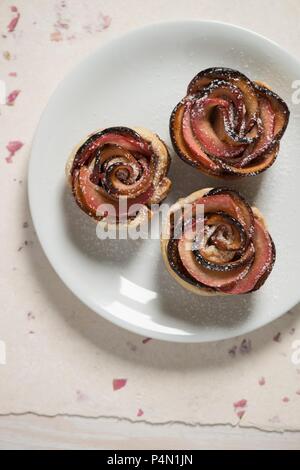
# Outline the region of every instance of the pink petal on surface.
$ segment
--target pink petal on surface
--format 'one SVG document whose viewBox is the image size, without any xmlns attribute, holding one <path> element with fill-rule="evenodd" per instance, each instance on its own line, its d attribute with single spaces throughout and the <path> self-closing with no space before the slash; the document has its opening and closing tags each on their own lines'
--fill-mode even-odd
<svg viewBox="0 0 300 470">
<path fill-rule="evenodd" d="M 234 405 L 233 403 L 234 408 L 244 408 L 246 407 L 248 402 L 246 401 L 248 400 L 243 399 L 239 401 L 234 403 Z"/>
<path fill-rule="evenodd" d="M 7 145 L 6 147 L 9 153 L 9 154 L 5 159 L 8 164 L 10 164 L 14 161 L 12 159 L 16 152 L 22 148 L 24 144 L 22 142 L 18 141 L 10 141 Z"/>
<path fill-rule="evenodd" d="M 13 155 L 19 150 L 22 148 L 24 144 L 20 141 L 10 141 L 7 145 L 6 147 L 9 152 Z"/>
<path fill-rule="evenodd" d="M 17 97 L 18 97 L 21 91 L 22 90 L 13 90 L 7 97 L 6 104 L 9 106 L 13 106 Z"/>
<path fill-rule="evenodd" d="M 247 339 L 244 339 L 241 343 L 239 350 L 240 354 L 247 354 L 251 353 L 252 349 L 252 344 L 251 340 Z"/>
<path fill-rule="evenodd" d="M 279 424 L 281 421 L 279 417 L 279 416 L 276 415 L 270 419 L 269 418 L 269 422 L 273 423 L 274 424 Z"/>
<path fill-rule="evenodd" d="M 15 72 L 10 72 L 8 75 L 11 77 L 17 77 L 17 73 Z"/>
<path fill-rule="evenodd" d="M 51 41 L 58 42 L 62 41 L 63 39 L 62 35 L 60 31 L 56 31 L 52 33 L 51 33 L 50 37 Z"/>
<path fill-rule="evenodd" d="M 259 385 L 262 386 L 264 386 L 266 383 L 266 381 L 264 377 L 261 377 L 259 381 Z"/>
<path fill-rule="evenodd" d="M 141 409 L 140 408 L 137 412 L 137 417 L 140 417 L 144 415 L 144 411 Z"/>
<path fill-rule="evenodd" d="M 63 21 L 60 19 L 58 19 L 54 26 L 55 28 L 60 29 L 65 29 L 65 30 L 69 29 L 70 26 L 68 22 L 67 21 Z"/>
<path fill-rule="evenodd" d="M 280 332 L 278 333 L 273 337 L 273 341 L 279 343 L 281 342 L 282 338 L 282 336 Z"/>
<path fill-rule="evenodd" d="M 11 6 L 11 11 L 14 12 L 18 12 L 18 10 L 16 6 Z"/>
<path fill-rule="evenodd" d="M 228 353 L 231 358 L 235 358 L 236 356 L 237 350 L 237 346 L 235 345 L 230 349 L 229 348 Z"/>
<path fill-rule="evenodd" d="M 290 401 L 291 400 L 287 397 L 285 397 L 281 400 L 285 403 L 289 403 Z"/>
<path fill-rule="evenodd" d="M 110 16 L 106 15 L 102 15 L 103 23 L 103 28 L 104 30 L 108 28 L 111 24 L 112 20 Z"/>
<path fill-rule="evenodd" d="M 148 337 L 149 338 L 144 338 L 142 341 L 143 344 L 146 344 L 152 340 L 152 338 Z"/>
<path fill-rule="evenodd" d="M 88 399 L 87 395 L 82 392 L 79 390 L 77 390 L 76 393 L 76 397 L 77 401 L 82 402 L 82 401 L 86 401 Z"/>
<path fill-rule="evenodd" d="M 10 154 L 9 156 L 5 158 L 6 162 L 6 163 L 11 164 L 13 163 L 13 156 Z"/>
<path fill-rule="evenodd" d="M 116 391 L 126 386 L 127 382 L 127 379 L 113 379 L 113 390 Z"/>
<path fill-rule="evenodd" d="M 12 12 L 16 13 L 16 15 L 10 22 L 7 27 L 8 31 L 9 32 L 13 32 L 15 30 L 21 16 L 16 7 L 12 7 L 11 10 Z"/>
</svg>

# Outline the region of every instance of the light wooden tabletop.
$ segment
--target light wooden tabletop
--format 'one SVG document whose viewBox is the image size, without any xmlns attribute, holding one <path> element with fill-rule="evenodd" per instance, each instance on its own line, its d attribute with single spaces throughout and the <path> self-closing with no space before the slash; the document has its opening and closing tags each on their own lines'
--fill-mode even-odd
<svg viewBox="0 0 300 470">
<path fill-rule="evenodd" d="M 275 433 L 229 426 L 194 426 L 176 423 L 168 424 L 133 423 L 127 420 L 118 419 L 67 417 L 46 417 L 29 415 L 21 416 L 8 416 L 0 418 L 0 449 L 77 449 L 136 450 L 147 449 L 192 450 L 196 449 L 233 450 L 241 449 L 274 450 L 300 450 L 300 433 L 294 432 Z"/>
</svg>

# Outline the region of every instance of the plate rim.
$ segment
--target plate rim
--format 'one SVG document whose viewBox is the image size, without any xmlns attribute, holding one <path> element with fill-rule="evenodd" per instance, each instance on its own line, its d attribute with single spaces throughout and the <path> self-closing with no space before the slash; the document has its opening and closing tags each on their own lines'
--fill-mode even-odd
<svg viewBox="0 0 300 470">
<path fill-rule="evenodd" d="M 38 239 L 44 253 L 51 267 L 62 282 L 81 303 L 106 320 L 119 327 L 139 335 L 148 337 L 151 333 L 151 338 L 168 342 L 190 344 L 218 342 L 236 338 L 252 333 L 272 323 L 282 317 L 299 304 L 300 299 L 296 302 L 291 302 L 285 309 L 285 310 L 272 319 L 266 318 L 259 326 L 248 328 L 240 328 L 239 332 L 235 333 L 229 328 L 226 333 L 222 331 L 222 337 L 218 338 L 201 338 L 196 334 L 163 333 L 156 331 L 152 331 L 128 322 L 105 311 L 105 309 L 97 307 L 93 302 L 86 297 L 78 294 L 61 272 L 57 262 L 51 257 L 47 248 L 47 244 L 40 232 L 34 207 L 34 199 L 32 192 L 33 173 L 35 148 L 37 144 L 37 139 L 41 125 L 53 98 L 59 91 L 65 82 L 80 68 L 98 54 L 101 49 L 109 47 L 125 38 L 139 34 L 157 27 L 164 27 L 191 23 L 200 25 L 215 25 L 235 30 L 243 34 L 245 33 L 257 39 L 267 42 L 294 62 L 300 67 L 300 60 L 291 53 L 274 41 L 257 32 L 239 25 L 216 20 L 201 20 L 189 18 L 184 19 L 164 20 L 150 23 L 130 30 L 117 35 L 107 40 L 102 44 L 86 55 L 73 66 L 69 70 L 54 89 L 47 101 L 40 116 L 31 142 L 29 159 L 27 173 L 27 194 L 32 221 Z"/>
</svg>

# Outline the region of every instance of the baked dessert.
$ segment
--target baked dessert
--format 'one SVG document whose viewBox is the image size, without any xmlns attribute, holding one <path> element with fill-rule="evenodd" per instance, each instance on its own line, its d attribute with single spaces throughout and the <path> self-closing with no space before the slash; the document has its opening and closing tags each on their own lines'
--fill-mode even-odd
<svg viewBox="0 0 300 470">
<path fill-rule="evenodd" d="M 66 166 L 66 175 L 76 201 L 79 206 L 84 212 L 97 221 L 105 221 L 109 215 L 106 207 L 112 207 L 116 213 L 116 218 L 110 218 L 109 223 L 128 225 L 139 224 L 146 218 L 152 215 L 150 205 L 155 204 L 160 204 L 166 197 L 171 187 L 171 182 L 167 176 L 170 164 L 170 156 L 166 145 L 157 135 L 144 128 L 112 127 L 92 133 L 74 149 L 70 156 Z M 139 204 L 139 211 L 135 210 Z"/>
<path fill-rule="evenodd" d="M 276 257 L 275 246 L 269 233 L 263 216 L 257 208 L 251 207 L 239 193 L 233 190 L 225 188 L 210 189 L 206 188 L 198 191 L 178 201 L 170 210 L 161 237 L 161 249 L 163 258 L 168 270 L 178 283 L 193 293 L 209 296 L 243 294 L 253 292 L 261 288 L 271 273 Z M 202 213 L 196 209 L 203 208 Z M 187 212 L 183 213 L 184 206 Z"/>
<path fill-rule="evenodd" d="M 199 73 L 193 78 L 188 87 L 186 97 L 174 108 L 170 120 L 170 133 L 174 149 L 179 157 L 205 174 L 222 178 L 232 178 L 256 175 L 266 170 L 274 163 L 279 151 L 280 141 L 284 134 L 288 124 L 290 114 L 287 104 L 267 86 L 261 82 L 254 82 L 238 71 L 226 68 L 210 68 Z"/>
</svg>

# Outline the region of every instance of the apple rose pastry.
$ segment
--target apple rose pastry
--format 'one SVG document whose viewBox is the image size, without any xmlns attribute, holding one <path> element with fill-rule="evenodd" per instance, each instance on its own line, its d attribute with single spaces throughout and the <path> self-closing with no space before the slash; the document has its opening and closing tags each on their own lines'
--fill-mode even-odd
<svg viewBox="0 0 300 470">
<path fill-rule="evenodd" d="M 169 211 L 167 222 L 162 232 L 161 247 L 163 258 L 170 273 L 182 286 L 197 294 L 204 295 L 228 295 L 249 293 L 258 290 L 265 282 L 272 270 L 276 256 L 275 247 L 262 215 L 256 208 L 251 208 L 241 195 L 233 190 L 222 188 L 215 189 L 204 189 L 196 192 L 184 199 L 180 199 Z"/>
<path fill-rule="evenodd" d="M 274 162 L 278 154 L 280 141 L 287 127 L 289 119 L 289 110 L 285 102 L 277 95 L 264 85 L 257 82 L 253 82 L 240 72 L 225 68 L 211 68 L 201 72 L 194 77 L 187 89 L 187 96 L 175 107 L 170 120 L 170 130 L 172 142 L 176 153 L 187 163 L 195 167 L 206 174 L 218 177 L 235 177 L 255 175 L 260 173 L 270 167 Z"/>
<path fill-rule="evenodd" d="M 107 218 L 108 214 L 107 207 L 112 207 L 116 216 L 114 224 L 124 224 L 141 223 L 145 216 L 151 216 L 150 204 L 159 204 L 167 195 L 171 187 L 171 182 L 166 176 L 169 170 L 170 160 L 168 149 L 164 143 L 158 136 L 143 128 L 134 129 L 123 127 L 112 127 L 92 134 L 73 151 L 66 166 L 67 177 L 72 188 L 74 197 L 80 208 L 96 221 L 100 221 Z"/>
</svg>

